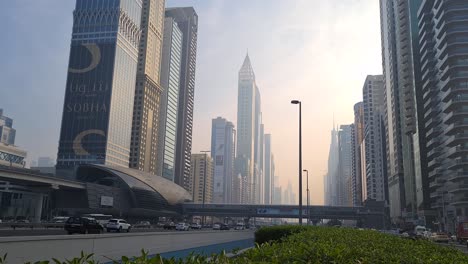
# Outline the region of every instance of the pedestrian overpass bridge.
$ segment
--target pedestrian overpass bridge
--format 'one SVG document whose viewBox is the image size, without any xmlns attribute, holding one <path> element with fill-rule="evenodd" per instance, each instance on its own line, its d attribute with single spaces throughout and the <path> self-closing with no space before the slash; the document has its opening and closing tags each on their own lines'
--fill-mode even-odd
<svg viewBox="0 0 468 264">
<path fill-rule="evenodd" d="M 251 218 L 255 217 L 268 218 L 299 218 L 299 205 L 263 205 L 225 204 L 204 204 L 184 203 L 182 206 L 182 211 L 184 215 L 228 217 L 247 217 Z M 350 207 L 334 206 L 315 206 L 310 206 L 310 211 L 308 212 L 307 207 L 303 205 L 302 215 L 305 219 L 309 215 L 310 219 L 333 219 L 352 220 L 381 219 L 382 222 L 384 218 L 384 212 L 383 207 L 371 206 Z"/>
</svg>

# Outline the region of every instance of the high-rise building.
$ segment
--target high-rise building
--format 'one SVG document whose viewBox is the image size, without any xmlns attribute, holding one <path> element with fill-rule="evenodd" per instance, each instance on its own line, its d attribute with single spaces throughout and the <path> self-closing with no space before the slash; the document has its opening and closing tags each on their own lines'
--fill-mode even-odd
<svg viewBox="0 0 468 264">
<path fill-rule="evenodd" d="M 254 163 L 253 188 L 252 192 L 253 198 L 252 203 L 259 204 L 261 199 L 260 194 L 261 187 L 260 186 L 262 179 L 263 168 L 261 167 L 262 161 L 261 162 L 262 154 L 262 149 L 265 147 L 261 145 L 261 127 L 262 123 L 261 102 L 261 96 L 258 87 L 256 87 L 255 92 L 255 101 L 254 124 L 255 128 L 254 139 Z"/>
<path fill-rule="evenodd" d="M 158 135 L 159 129 L 160 112 L 161 94 L 163 89 L 160 84 L 161 59 L 164 15 L 164 0 L 142 0 L 143 6 L 141 17 L 141 37 L 139 45 L 137 76 L 135 88 L 131 142 L 129 167 L 154 174 L 157 174 Z"/>
<path fill-rule="evenodd" d="M 212 120 L 211 149 L 211 153 L 214 159 L 214 175 L 213 180 L 214 184 L 213 197 L 213 203 L 219 203 L 230 204 L 233 200 L 233 188 L 235 145 L 236 134 L 233 123 L 232 123 L 221 117 Z"/>
<path fill-rule="evenodd" d="M 3 115 L 3 109 L 0 109 L 0 142 L 6 144 L 10 145 L 14 145 L 15 144 L 15 140 L 16 130 L 12 128 L 13 124 L 13 119 L 10 118 Z"/>
<path fill-rule="evenodd" d="M 275 187 L 274 194 L 274 198 L 272 204 L 278 205 L 282 204 L 282 190 L 281 186 L 277 186 L 279 187 Z"/>
<path fill-rule="evenodd" d="M 161 97 L 158 142 L 158 152 L 157 175 L 160 175 L 169 180 L 174 181 L 175 175 L 175 157 L 177 137 L 177 130 L 178 110 L 179 96 L 180 78 L 182 47 L 183 35 L 173 17 L 166 17 L 164 24 L 163 47 L 162 52 L 161 75 L 161 85 L 163 89 Z"/>
<path fill-rule="evenodd" d="M 334 189 L 336 193 L 337 201 L 336 200 L 338 206 L 352 206 L 352 174 L 354 163 L 353 165 L 354 159 L 353 160 L 354 152 L 354 125 L 352 124 L 350 125 L 341 125 L 338 134 L 339 158 L 338 167 L 338 171 L 336 179 L 336 185 Z"/>
<path fill-rule="evenodd" d="M 261 124 L 260 127 L 259 143 L 260 145 L 260 161 L 259 159 L 260 164 L 259 167 L 261 171 L 260 172 L 259 183 L 258 181 L 259 190 L 258 194 L 259 198 L 258 204 L 264 204 L 264 197 L 265 177 L 265 167 L 264 163 L 265 159 L 264 152 L 265 154 L 264 134 L 264 124 Z"/>
<path fill-rule="evenodd" d="M 384 140 L 385 138 L 385 131 L 383 118 L 384 110 L 384 88 L 382 75 L 368 75 L 363 86 L 363 108 L 364 118 L 363 122 L 364 126 L 364 136 L 363 140 L 365 144 L 365 166 L 363 169 L 363 175 L 366 179 L 366 192 L 364 198 L 379 201 L 386 201 L 386 194 L 387 190 L 386 183 L 386 160 Z"/>
<path fill-rule="evenodd" d="M 211 203 L 213 198 L 213 159 L 206 153 L 199 154 L 191 154 L 191 171 L 189 179 L 189 189 L 188 191 L 192 194 L 194 203 Z"/>
<path fill-rule="evenodd" d="M 453 1 L 432 1 L 424 0 L 418 12 L 419 30 L 420 63 L 422 72 L 422 84 L 427 155 L 427 164 L 431 206 L 436 212 L 436 219 L 440 224 L 439 228 L 446 231 L 455 232 L 457 221 L 468 220 L 468 198 L 466 186 L 468 182 L 468 64 L 468 40 L 467 36 L 468 26 L 466 19 L 468 15 L 468 2 L 463 0 Z M 420 201 L 423 195 L 418 193 L 418 201 Z"/>
<path fill-rule="evenodd" d="M 264 174 L 264 181 L 265 185 L 264 186 L 264 204 L 271 204 L 272 200 L 271 201 L 272 195 L 272 184 L 274 175 L 272 173 L 273 164 L 272 161 L 273 154 L 272 153 L 272 141 L 271 134 L 265 134 L 264 137 L 265 148 L 264 155 L 264 169 L 265 167 Z"/>
<path fill-rule="evenodd" d="M 77 164 L 88 163 L 107 164 L 128 167 L 131 148 L 132 117 L 134 101 L 137 68 L 139 65 L 138 54 L 141 32 L 142 0 L 102 1 L 77 0 L 73 14 L 74 18 L 64 104 L 57 160 L 57 168 L 62 170 L 71 171 Z"/>
<path fill-rule="evenodd" d="M 239 198 L 239 203 L 244 204 L 248 203 L 249 191 L 250 189 L 247 183 L 248 183 L 247 175 L 249 175 L 250 169 L 251 168 L 250 164 L 250 160 L 244 157 L 245 156 L 238 157 L 240 156 L 236 156 L 234 164 L 234 172 L 236 176 L 239 180 L 239 185 L 237 186 L 241 189 L 237 189 L 235 190 L 240 192 L 239 193 L 234 195 Z M 239 137 L 237 137 L 237 140 L 239 140 Z M 239 133 L 238 130 L 237 133 Z M 239 146 L 239 144 L 236 145 Z"/>
<path fill-rule="evenodd" d="M 325 205 L 338 205 L 337 194 L 335 189 L 337 185 L 337 180 L 339 160 L 339 151 L 338 136 L 338 132 L 335 128 L 334 124 L 331 133 L 331 141 L 329 150 L 328 163 L 328 170 L 324 180 L 325 188 Z"/>
<path fill-rule="evenodd" d="M 361 153 L 361 145 L 364 140 L 364 111 L 363 102 L 360 102 L 354 105 L 354 123 L 355 127 L 354 148 L 354 165 L 352 179 L 352 184 L 353 206 L 361 206 L 363 201 L 362 196 L 362 181 L 363 175 L 365 171 L 362 166 Z"/>
<path fill-rule="evenodd" d="M 260 96 L 255 80 L 255 76 L 248 54 L 247 54 L 238 75 L 238 96 L 237 119 L 237 155 L 236 155 L 240 162 L 248 162 L 249 164 L 248 169 L 242 175 L 246 180 L 245 190 L 247 203 L 255 203 L 256 193 L 255 195 L 258 172 L 258 165 L 254 162 L 260 159 L 255 157 L 260 151 L 259 143 L 260 117 L 259 105 L 260 100 L 259 96 Z M 242 168 L 246 168 L 246 164 L 239 166 Z"/>
<path fill-rule="evenodd" d="M 193 114 L 194 106 L 195 77 L 197 46 L 198 16 L 192 7 L 179 7 L 177 8 L 167 8 L 165 15 L 174 19 L 182 33 L 182 42 L 181 65 L 179 84 L 179 94 L 176 143 L 175 156 L 175 174 L 174 182 L 188 189 L 188 179 L 190 175 L 192 140 Z"/>
<path fill-rule="evenodd" d="M 426 128 L 425 123 L 430 119 L 423 114 L 427 107 L 423 102 L 421 65 L 426 68 L 420 61 L 418 26 L 417 12 L 423 0 L 380 0 L 380 7 L 381 14 L 382 54 L 385 96 L 385 113 L 387 167 L 388 189 L 388 197 L 391 217 L 394 222 L 402 219 L 413 222 L 420 221 L 424 224 L 432 225 L 430 206 L 428 190 L 428 179 L 426 153 Z"/>
</svg>

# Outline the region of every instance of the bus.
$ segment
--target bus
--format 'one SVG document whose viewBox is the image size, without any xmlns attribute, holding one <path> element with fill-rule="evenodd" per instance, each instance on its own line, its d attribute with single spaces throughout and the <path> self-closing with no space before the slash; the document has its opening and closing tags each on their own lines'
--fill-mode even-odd
<svg viewBox="0 0 468 264">
<path fill-rule="evenodd" d="M 98 214 L 86 214 L 82 216 L 84 217 L 88 217 L 93 218 L 102 226 L 105 227 L 109 220 L 113 218 L 113 216 L 112 215 Z"/>
</svg>

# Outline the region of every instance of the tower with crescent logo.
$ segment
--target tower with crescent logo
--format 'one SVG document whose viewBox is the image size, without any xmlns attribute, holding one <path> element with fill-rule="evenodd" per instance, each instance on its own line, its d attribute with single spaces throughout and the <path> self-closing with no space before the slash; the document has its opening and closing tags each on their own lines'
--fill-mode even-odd
<svg viewBox="0 0 468 264">
<path fill-rule="evenodd" d="M 154 174 L 157 174 L 158 162 L 158 140 L 160 113 L 161 94 L 163 90 L 161 86 L 160 79 L 163 34 L 164 12 L 165 0 L 143 0 L 143 8 L 141 24 L 142 28 L 141 39 L 139 46 L 139 57 L 135 87 L 130 156 L 129 167 Z"/>
<path fill-rule="evenodd" d="M 142 0 L 112 0 L 108 1 L 86 0 L 77 0 L 73 14 L 73 26 L 62 119 L 57 160 L 57 169 L 60 175 L 73 175 L 73 171 L 76 166 L 83 163 L 129 166 L 131 129 L 138 60 L 138 52 L 141 34 Z"/>
</svg>

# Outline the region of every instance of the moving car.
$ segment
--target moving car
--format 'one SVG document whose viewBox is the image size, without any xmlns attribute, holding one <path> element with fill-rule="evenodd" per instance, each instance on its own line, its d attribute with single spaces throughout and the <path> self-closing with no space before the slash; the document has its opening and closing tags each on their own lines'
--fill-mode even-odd
<svg viewBox="0 0 468 264">
<path fill-rule="evenodd" d="M 200 229 L 203 227 L 198 223 L 192 223 L 190 226 L 191 229 Z"/>
<path fill-rule="evenodd" d="M 225 224 L 221 224 L 220 226 L 220 230 L 230 230 L 230 229 L 229 225 Z"/>
<path fill-rule="evenodd" d="M 58 216 L 56 217 L 55 217 L 50 221 L 53 223 L 65 223 L 69 218 L 70 217 Z"/>
<path fill-rule="evenodd" d="M 134 227 L 143 228 L 151 228 L 151 225 L 149 221 L 141 221 L 137 222 L 134 226 Z"/>
<path fill-rule="evenodd" d="M 174 222 L 169 222 L 165 224 L 164 224 L 163 228 L 169 230 L 175 230 L 176 228 L 176 226 Z"/>
<path fill-rule="evenodd" d="M 238 223 L 235 228 L 235 230 L 244 230 L 245 229 L 245 225 L 242 223 Z"/>
<path fill-rule="evenodd" d="M 220 230 L 221 228 L 221 224 L 215 223 L 213 226 L 213 230 Z"/>
<path fill-rule="evenodd" d="M 190 228 L 188 224 L 182 222 L 177 224 L 175 229 L 179 231 L 188 231 Z"/>
<path fill-rule="evenodd" d="M 431 237 L 431 241 L 436 242 L 441 242 L 448 243 L 450 239 L 449 238 L 447 234 L 446 233 L 436 232 L 438 233 L 433 233 Z"/>
<path fill-rule="evenodd" d="M 130 232 L 131 228 L 131 225 L 127 223 L 124 219 L 110 219 L 106 226 L 107 232 L 110 232 L 114 230 L 114 231 L 121 232 L 125 230 L 125 231 Z"/>
<path fill-rule="evenodd" d="M 461 244 L 466 242 L 468 239 L 468 222 L 460 222 L 457 227 L 456 236 L 457 241 Z"/>
<path fill-rule="evenodd" d="M 78 233 L 82 234 L 93 233 L 101 233 L 103 230 L 102 226 L 93 218 L 83 217 L 72 217 L 68 218 L 64 226 L 65 231 L 66 230 L 68 234 Z"/>
</svg>

